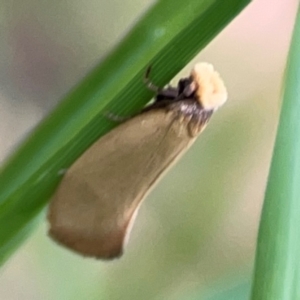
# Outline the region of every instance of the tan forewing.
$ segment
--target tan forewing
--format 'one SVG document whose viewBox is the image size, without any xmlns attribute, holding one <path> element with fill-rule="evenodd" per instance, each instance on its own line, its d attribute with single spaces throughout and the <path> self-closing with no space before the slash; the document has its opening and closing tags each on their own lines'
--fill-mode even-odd
<svg viewBox="0 0 300 300">
<path fill-rule="evenodd" d="M 175 117 L 174 113 L 161 110 L 152 110 L 141 114 L 125 122 L 93 144 L 71 167 L 65 175 L 50 205 L 48 217 L 50 222 L 50 235 L 60 243 L 84 255 L 107 259 L 116 257 L 121 255 L 125 237 L 129 226 L 142 200 L 162 174 L 191 144 L 194 140 L 189 134 L 186 123 Z"/>
</svg>

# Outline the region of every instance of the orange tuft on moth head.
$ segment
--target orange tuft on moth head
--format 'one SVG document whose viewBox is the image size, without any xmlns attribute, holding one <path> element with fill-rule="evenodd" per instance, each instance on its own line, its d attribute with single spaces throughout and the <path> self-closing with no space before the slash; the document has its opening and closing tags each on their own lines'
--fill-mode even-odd
<svg viewBox="0 0 300 300">
<path fill-rule="evenodd" d="M 194 67 L 191 72 L 191 76 L 195 85 L 195 92 L 198 100 L 204 109 L 211 110 L 215 110 L 221 106 L 226 102 L 227 98 L 227 91 L 223 81 L 220 76 L 218 72 L 216 72 L 211 64 L 205 63 L 197 63 Z"/>
</svg>

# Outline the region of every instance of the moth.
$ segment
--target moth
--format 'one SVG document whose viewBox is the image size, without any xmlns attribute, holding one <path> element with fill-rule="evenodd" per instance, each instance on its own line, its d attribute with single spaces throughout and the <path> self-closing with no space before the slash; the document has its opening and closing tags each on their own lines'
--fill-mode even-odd
<svg viewBox="0 0 300 300">
<path fill-rule="evenodd" d="M 127 120 L 94 143 L 67 171 L 54 195 L 49 207 L 48 218 L 50 225 L 49 234 L 57 242 L 83 255 L 103 259 L 111 259 L 121 256 L 139 208 L 143 200 L 162 176 L 185 152 L 193 143 L 206 126 L 215 111 L 227 101 L 227 90 L 222 80 L 211 64 L 205 63 L 199 63 L 194 66 L 189 77 L 179 80 L 177 87 L 158 88 L 149 80 L 148 73 L 145 79 L 146 86 L 156 92 L 155 102 L 147 106 L 138 114 Z"/>
</svg>

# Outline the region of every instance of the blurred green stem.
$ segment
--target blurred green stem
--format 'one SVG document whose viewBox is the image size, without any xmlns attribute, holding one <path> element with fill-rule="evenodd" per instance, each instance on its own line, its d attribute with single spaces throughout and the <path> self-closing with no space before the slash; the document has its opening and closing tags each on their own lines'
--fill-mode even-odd
<svg viewBox="0 0 300 300">
<path fill-rule="evenodd" d="M 300 255 L 300 11 L 299 9 L 294 30 L 288 61 L 282 107 L 279 124 L 264 203 L 259 232 L 255 266 L 252 300 L 289 300 L 300 299 L 300 293 L 299 289 L 300 283 L 299 279 Z"/>
</svg>

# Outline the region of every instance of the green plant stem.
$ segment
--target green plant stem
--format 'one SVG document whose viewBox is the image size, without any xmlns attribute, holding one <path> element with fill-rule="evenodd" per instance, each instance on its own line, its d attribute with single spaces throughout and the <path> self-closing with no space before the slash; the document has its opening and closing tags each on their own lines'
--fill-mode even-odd
<svg viewBox="0 0 300 300">
<path fill-rule="evenodd" d="M 299 275 L 300 265 L 299 261 L 300 249 L 300 135 L 300 11 L 298 11 L 288 62 L 281 114 L 270 171 L 260 225 L 256 257 L 253 288 L 252 299 L 259 300 L 289 300 L 300 299 L 299 286 L 300 286 Z"/>
</svg>

